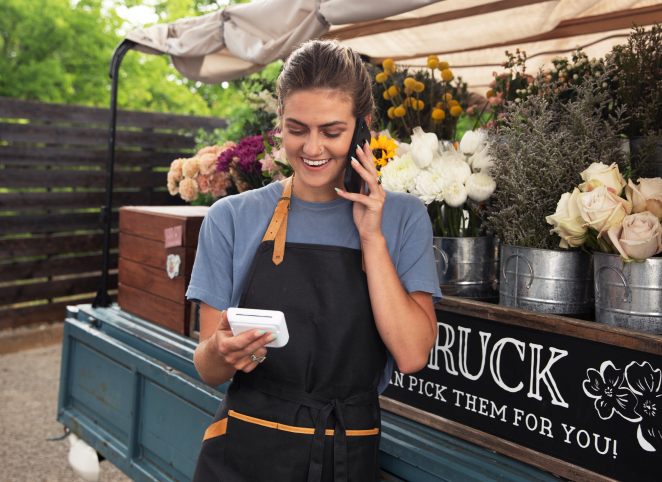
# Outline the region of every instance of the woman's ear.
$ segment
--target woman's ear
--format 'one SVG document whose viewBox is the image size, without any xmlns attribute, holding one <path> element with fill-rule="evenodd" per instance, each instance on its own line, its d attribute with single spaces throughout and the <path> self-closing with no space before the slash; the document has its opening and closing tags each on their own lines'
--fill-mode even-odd
<svg viewBox="0 0 662 482">
<path fill-rule="evenodd" d="M 371 125 L 372 115 L 370 114 L 366 116 L 365 115 L 364 119 L 368 127 L 370 128 Z"/>
</svg>

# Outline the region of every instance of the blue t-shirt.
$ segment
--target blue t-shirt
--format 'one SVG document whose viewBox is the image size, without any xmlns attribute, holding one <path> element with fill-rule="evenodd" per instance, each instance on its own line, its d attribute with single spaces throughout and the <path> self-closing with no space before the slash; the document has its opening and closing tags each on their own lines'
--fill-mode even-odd
<svg viewBox="0 0 662 482">
<path fill-rule="evenodd" d="M 277 203 L 283 192 L 283 186 L 277 181 L 262 188 L 223 198 L 211 207 L 201 226 L 197 253 L 186 298 L 197 303 L 201 301 L 219 310 L 237 306 L 252 262 L 273 215 Z M 432 242 L 432 227 L 425 206 L 418 198 L 410 194 L 386 191 L 381 227 L 391 259 L 406 292 L 423 291 L 432 294 L 435 303 L 441 299 Z M 360 250 L 360 237 L 352 216 L 353 202 L 343 199 L 326 202 L 311 202 L 302 200 L 293 195 L 288 217 L 286 242 L 341 246 Z M 387 387 L 392 371 L 393 359 L 390 353 L 378 388 L 380 393 Z"/>
</svg>

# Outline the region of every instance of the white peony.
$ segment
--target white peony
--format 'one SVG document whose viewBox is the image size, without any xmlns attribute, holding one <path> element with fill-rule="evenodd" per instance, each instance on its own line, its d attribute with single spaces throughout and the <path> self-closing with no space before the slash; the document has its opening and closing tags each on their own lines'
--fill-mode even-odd
<svg viewBox="0 0 662 482">
<path fill-rule="evenodd" d="M 420 171 L 419 175 L 414 179 L 415 187 L 413 193 L 427 205 L 434 201 L 443 201 L 445 193 L 447 181 L 443 171 L 439 169 L 430 169 Z"/>
<path fill-rule="evenodd" d="M 408 153 L 400 157 L 397 156 L 385 166 L 381 168 L 380 172 L 382 176 L 382 186 L 386 189 L 391 191 L 406 192 L 413 192 L 415 185 L 414 180 L 421 170 L 414 164 L 411 153 Z"/>
<path fill-rule="evenodd" d="M 490 169 L 495 166 L 493 159 L 489 154 L 488 146 L 486 146 L 482 149 L 469 158 L 468 162 L 471 166 L 471 169 L 475 172 L 489 173 Z"/>
<path fill-rule="evenodd" d="M 467 163 L 459 159 L 451 157 L 452 158 L 443 158 L 439 166 L 442 169 L 447 172 L 447 177 L 450 182 L 455 181 L 464 184 L 472 173 L 471 169 Z"/>
<path fill-rule="evenodd" d="M 445 203 L 450 207 L 459 207 L 463 205 L 466 201 L 467 197 L 467 191 L 464 185 L 458 181 L 454 181 L 447 185 L 445 194 L 444 199 Z"/>
<path fill-rule="evenodd" d="M 469 198 L 476 202 L 482 202 L 487 200 L 494 192 L 496 188 L 496 183 L 489 174 L 481 173 L 474 173 L 469 176 L 465 184 L 465 187 Z"/>
</svg>

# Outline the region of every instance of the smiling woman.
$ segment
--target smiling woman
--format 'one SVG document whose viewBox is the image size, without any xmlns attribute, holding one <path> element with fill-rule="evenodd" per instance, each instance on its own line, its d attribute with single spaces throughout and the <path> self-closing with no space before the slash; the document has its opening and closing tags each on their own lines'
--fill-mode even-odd
<svg viewBox="0 0 662 482">
<path fill-rule="evenodd" d="M 401 373 L 421 370 L 436 339 L 437 324 L 432 303 L 440 298 L 432 245 L 432 233 L 425 206 L 414 196 L 382 190 L 370 146 L 351 145 L 358 117 L 370 124 L 373 104 L 369 77 L 359 55 L 335 41 L 310 41 L 291 54 L 278 80 L 279 109 L 285 154 L 295 173 L 292 178 L 221 200 L 212 206 L 201 228 L 197 254 L 187 297 L 201 304 L 201 339 L 194 362 L 203 380 L 213 386 L 233 379 L 203 442 L 193 481 L 375 481 L 379 479 L 380 394 L 388 384 L 395 360 Z M 283 348 L 266 348 L 277 336 L 255 328 L 233 337 L 225 310 L 235 306 L 284 312 L 290 340 Z M 360 194 L 343 191 L 343 177 L 349 161 L 363 180 Z"/>
</svg>

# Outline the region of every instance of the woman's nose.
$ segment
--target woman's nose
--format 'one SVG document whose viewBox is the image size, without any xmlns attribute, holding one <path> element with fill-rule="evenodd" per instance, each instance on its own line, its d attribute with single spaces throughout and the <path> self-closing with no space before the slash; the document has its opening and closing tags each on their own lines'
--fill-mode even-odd
<svg viewBox="0 0 662 482">
<path fill-rule="evenodd" d="M 304 154 L 309 156 L 314 157 L 321 155 L 323 151 L 323 147 L 317 136 L 311 135 L 307 141 L 304 145 L 303 150 Z"/>
</svg>

